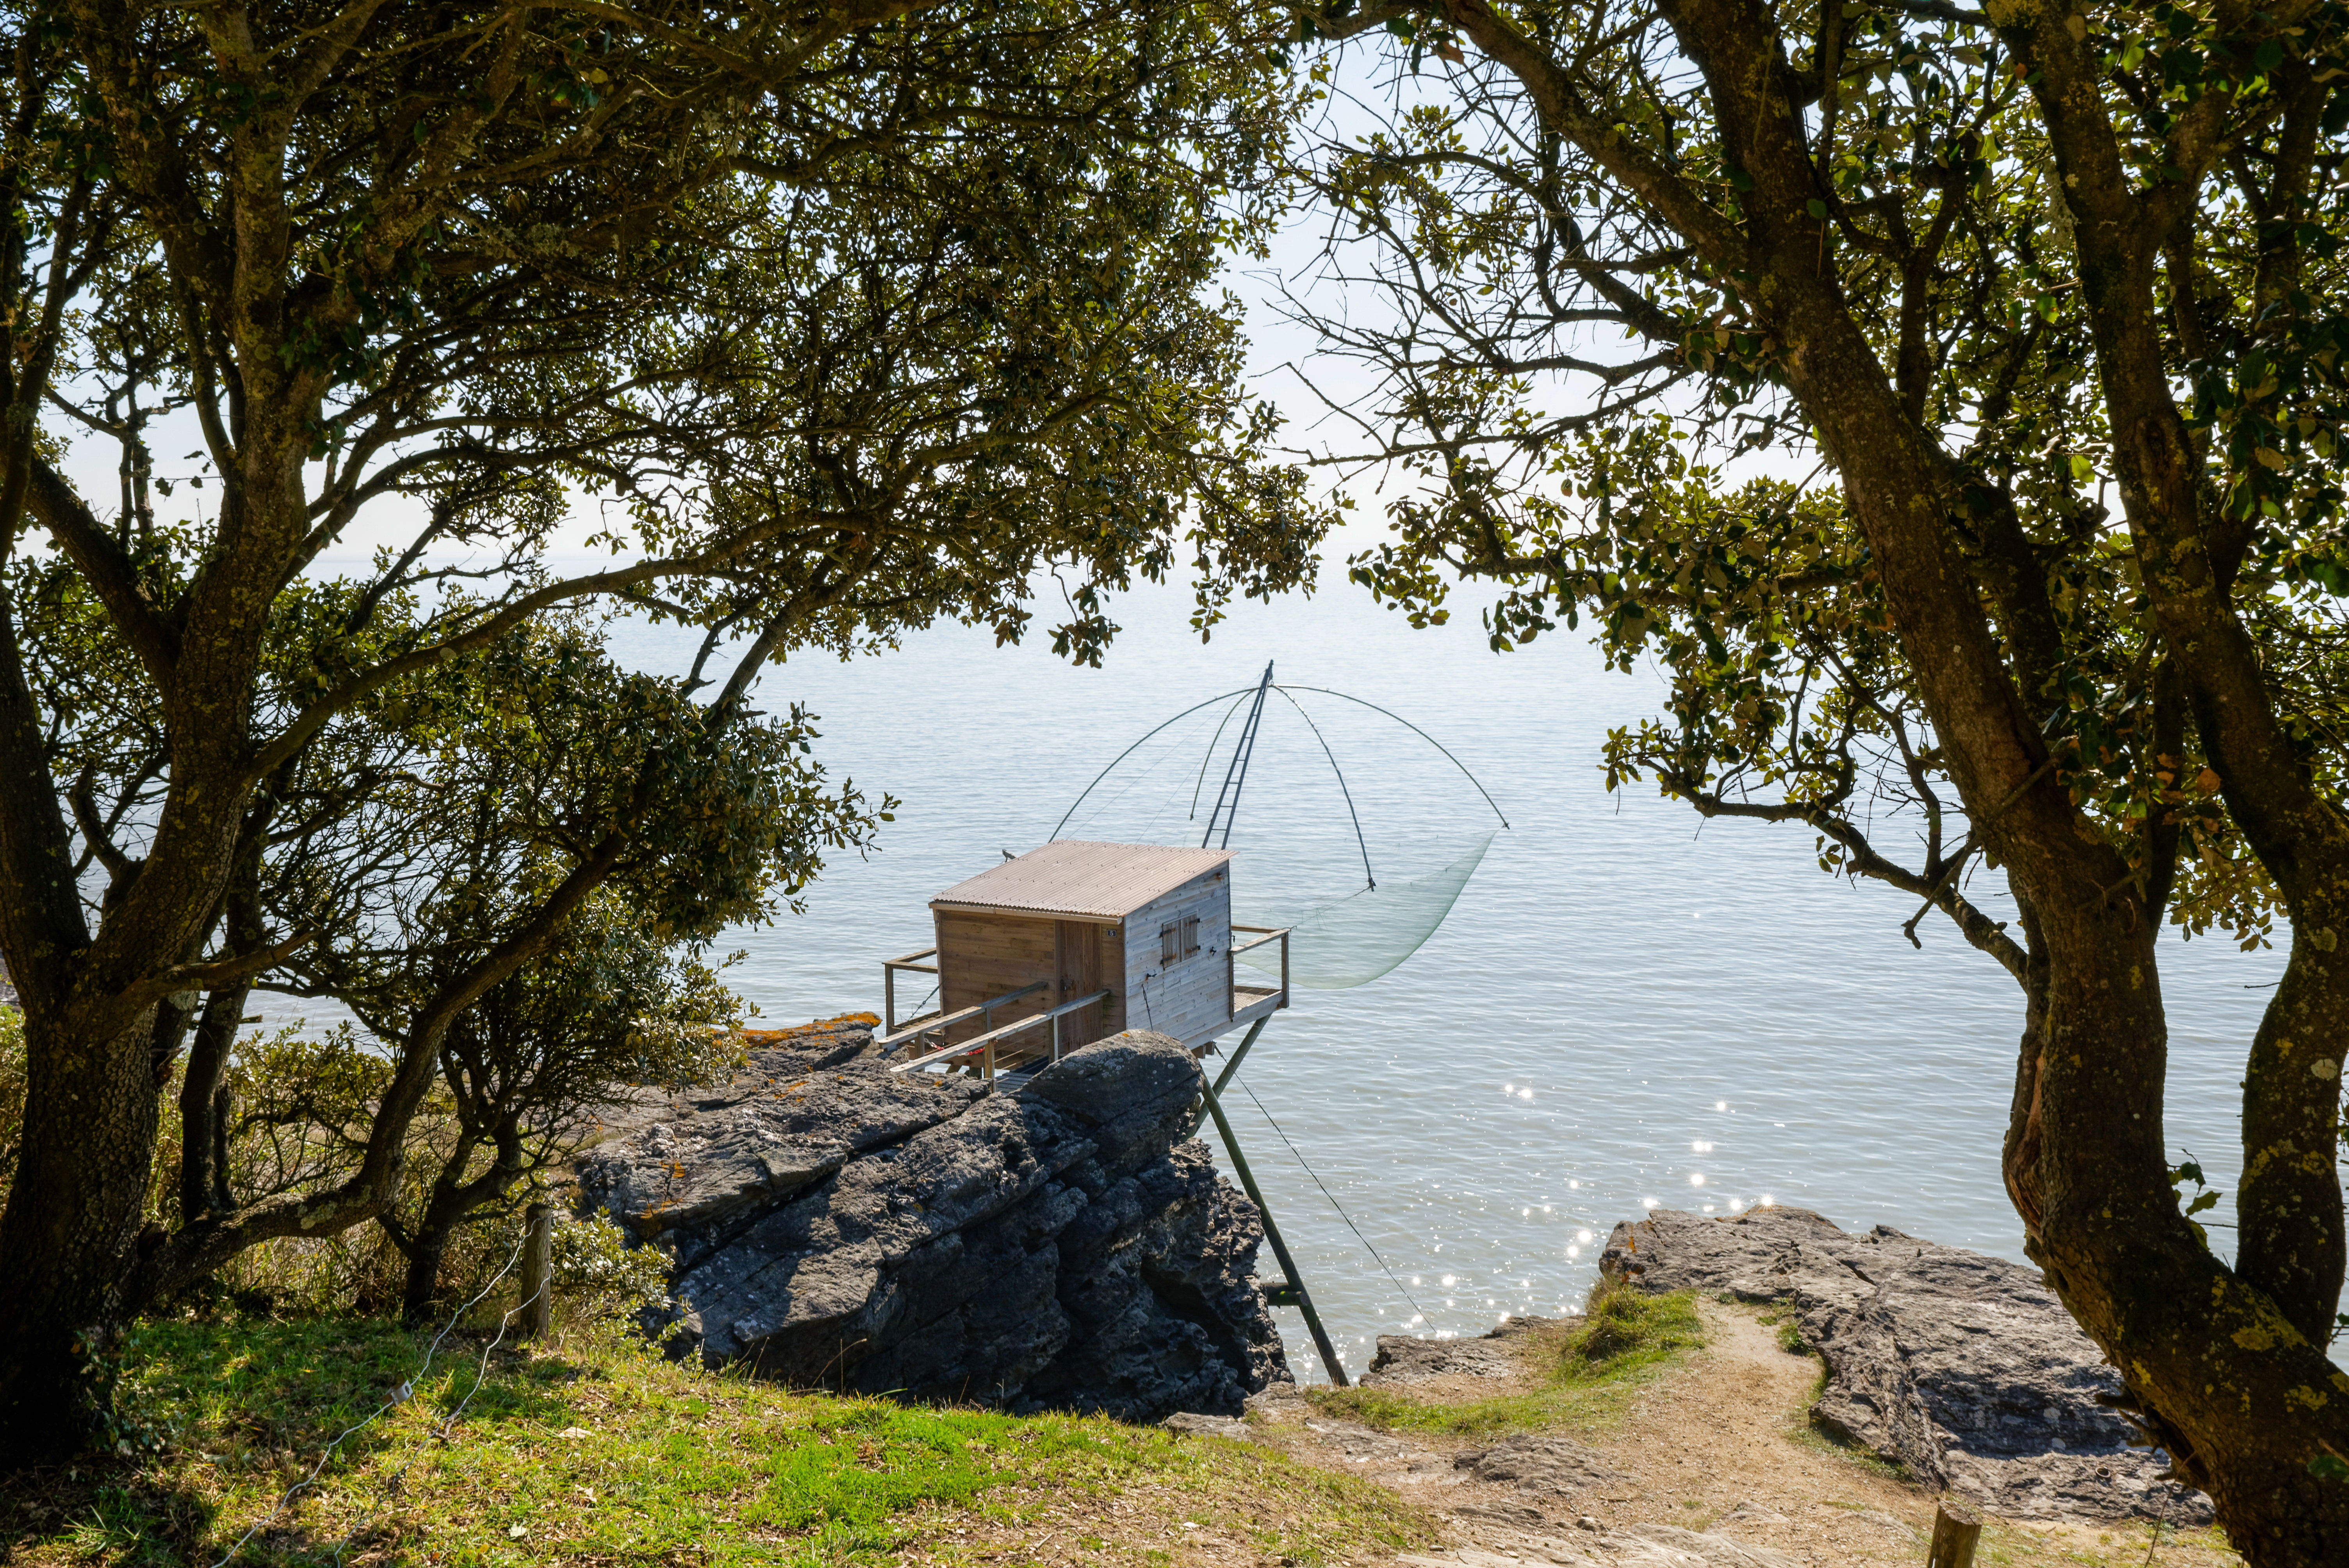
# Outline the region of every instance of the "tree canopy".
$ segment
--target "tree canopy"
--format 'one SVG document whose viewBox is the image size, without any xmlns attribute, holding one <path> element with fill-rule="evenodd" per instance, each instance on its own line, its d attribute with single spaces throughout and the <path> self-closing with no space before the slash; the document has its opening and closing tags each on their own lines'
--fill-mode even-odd
<svg viewBox="0 0 2349 1568">
<path fill-rule="evenodd" d="M 1665 712 L 1609 739 L 1609 783 L 1649 779 L 1707 814 L 1804 824 L 1827 869 L 1884 881 L 1950 920 L 2021 984 L 2026 1017 L 2003 1170 L 2034 1260 L 2128 1382 L 2136 1419 L 2215 1501 L 2230 1537 L 2255 1563 L 2318 1563 L 2349 1548 L 2349 1384 L 2327 1358 L 2344 1271 L 2338 1078 L 2349 1040 L 2349 839 L 2342 438 L 2349 107 L 2342 9 L 2333 5 L 1943 4 L 1937 0 L 1671 0 L 1647 5 L 1338 2 L 1299 9 L 1295 42 L 1363 40 L 1310 55 L 1315 78 L 1344 92 L 1299 169 L 1330 215 L 1321 275 L 1291 306 L 1368 377 L 1356 445 L 1326 457 L 1417 475 L 1355 577 L 1423 620 L 1463 574 L 1506 585 L 1488 626 L 1496 648 L 1586 622 L 1612 662 L 1653 658 L 1670 681 Z M 2289 947 L 2284 976 L 2246 1054 L 2239 1245 L 2225 1262 L 2180 1208 L 2160 1129 L 2166 1037 L 2156 939 L 2163 922 Z M 1968 897 L 1968 872 L 1999 867 L 2022 916 L 2001 922 Z"/>
<path fill-rule="evenodd" d="M 1254 243 L 1269 217 L 1249 188 L 1296 104 L 1251 12 L 1208 3 L 607 7 L 398 0 L 187 8 L 71 0 L 14 11 L 0 109 L 0 282 L 10 351 L 0 369 L 0 949 L 23 998 L 27 1069 L 25 1130 L 0 1242 L 0 1448 L 20 1459 L 70 1441 L 126 1287 L 270 1235 L 323 1234 L 390 1202 L 398 1141 L 381 1119 L 358 1171 L 334 1195 L 221 1205 L 193 1183 L 184 1230 L 133 1251 L 162 1082 L 196 1009 L 231 1027 L 254 981 L 359 961 L 319 909 L 359 860 L 314 859 L 317 899 L 295 898 L 305 830 L 455 844 L 429 766 L 518 768 L 544 795 L 508 798 L 526 873 L 466 906 L 467 866 L 436 864 L 413 885 L 463 930 L 440 969 L 406 969 L 391 1110 L 423 1095 L 456 1021 L 554 944 L 607 886 L 652 902 L 683 932 L 740 913 L 806 872 L 810 799 L 751 778 L 802 738 L 752 707 L 759 671 L 791 651 L 873 647 L 943 615 L 1022 635 L 1046 592 L 1056 646 L 1093 661 L 1114 632 L 1108 596 L 1140 574 L 1195 572 L 1203 629 L 1233 593 L 1269 593 L 1305 577 L 1323 523 L 1296 473 L 1268 455 L 1275 420 L 1241 392 L 1238 312 L 1213 281 L 1227 246 Z M 597 604 L 703 630 L 686 681 L 630 685 L 589 658 L 542 667 L 566 607 Z M 118 450 L 116 495 L 78 490 L 73 442 Z M 433 746 L 433 726 L 501 738 L 488 747 Z M 225 1041 L 199 1021 L 191 1063 Z"/>
</svg>

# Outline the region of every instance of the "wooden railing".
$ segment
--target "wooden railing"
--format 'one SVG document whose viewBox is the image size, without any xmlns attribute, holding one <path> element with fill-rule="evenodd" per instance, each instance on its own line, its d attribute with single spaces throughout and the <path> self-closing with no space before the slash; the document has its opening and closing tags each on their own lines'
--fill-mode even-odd
<svg viewBox="0 0 2349 1568">
<path fill-rule="evenodd" d="M 1279 986 L 1280 1008 L 1288 1006 L 1289 980 L 1289 950 L 1288 940 L 1292 928 L 1270 928 L 1236 924 L 1231 927 L 1236 938 L 1228 951 L 1235 961 L 1239 954 L 1277 940 L 1280 945 Z M 1236 940 L 1241 933 L 1254 934 L 1251 941 Z M 1236 967 L 1232 975 L 1232 988 L 1237 991 L 1237 978 Z"/>
<path fill-rule="evenodd" d="M 986 1027 L 992 1028 L 992 1015 L 996 1008 L 1048 989 L 1048 982 L 1039 981 L 951 1013 L 925 1015 L 909 1021 L 904 1027 L 884 1035 L 875 1044 L 885 1056 L 907 1040 L 915 1040 L 976 1018 Z"/>
<path fill-rule="evenodd" d="M 991 1088 L 996 1074 L 999 1044 L 1039 1026 L 1050 1026 L 1050 1060 L 1057 1064 L 1061 1055 L 1061 1019 L 1072 1014 L 1107 1000 L 1113 993 L 1105 988 L 1034 1016 L 992 1030 L 974 1039 L 944 1047 L 891 1068 L 893 1073 L 905 1073 L 943 1060 L 958 1065 L 977 1064 L 985 1083 Z M 1043 988 L 1040 982 L 986 1004 L 991 1006 Z M 979 1009 L 963 1009 L 954 1017 L 960 1020 Z M 942 1027 L 943 1023 L 925 1027 Z"/>
<path fill-rule="evenodd" d="M 920 959 L 936 957 L 937 949 L 933 947 L 910 954 L 898 959 L 885 961 L 885 1036 L 895 1035 L 898 1027 L 895 1013 L 895 986 L 896 973 L 902 971 L 936 975 L 939 973 L 937 964 L 921 964 Z"/>
</svg>

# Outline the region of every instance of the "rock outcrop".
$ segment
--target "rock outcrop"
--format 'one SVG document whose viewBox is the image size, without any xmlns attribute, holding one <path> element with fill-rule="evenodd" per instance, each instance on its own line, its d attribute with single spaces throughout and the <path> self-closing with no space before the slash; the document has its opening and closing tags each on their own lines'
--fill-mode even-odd
<svg viewBox="0 0 2349 1568">
<path fill-rule="evenodd" d="M 1664 1524 L 1637 1524 L 1618 1529 L 1596 1528 L 1578 1532 L 1579 1540 L 1535 1532 L 1516 1532 L 1494 1537 L 1501 1550 L 1472 1545 L 1436 1553 L 1406 1553 L 1394 1559 L 1397 1568 L 1528 1568 L 1528 1564 L 1547 1564 L 1557 1568 L 1806 1568 L 1801 1559 L 1769 1547 L 1741 1542 L 1715 1532 L 1700 1532 Z"/>
<path fill-rule="evenodd" d="M 1516 1433 L 1485 1449 L 1463 1449 L 1453 1456 L 1454 1466 L 1482 1480 L 1506 1483 L 1547 1498 L 1571 1501 L 1593 1493 L 1627 1479 L 1597 1450 L 1556 1433 Z"/>
<path fill-rule="evenodd" d="M 1237 1416 L 1246 1397 L 1288 1377 L 1279 1339 L 1252 1274 L 1262 1226 L 1256 1208 L 1218 1177 L 1204 1146 L 1185 1137 L 1199 1097 L 1199 1068 L 1174 1039 L 1133 1030 L 1086 1047 L 1019 1085 L 990 1095 L 970 1078 L 892 1073 L 872 1052 L 869 1026 L 845 1022 L 793 1032 L 750 1054 L 749 1070 L 726 1086 L 639 1099 L 608 1115 L 576 1168 L 583 1198 L 668 1253 L 680 1312 L 667 1327 L 671 1349 L 802 1385 L 1026 1410 L 1065 1408 L 1154 1421 L 1178 1410 Z"/>
<path fill-rule="evenodd" d="M 1991 1256 L 1918 1240 L 1884 1226 L 1855 1236 L 1812 1212 L 1778 1206 L 1717 1219 L 1663 1210 L 1615 1228 L 1600 1264 L 1603 1272 L 1658 1293 L 1690 1287 L 1752 1302 L 1790 1301 L 1803 1342 L 1825 1360 L 1828 1381 L 1812 1413 L 1823 1428 L 1994 1512 L 2010 1518 L 2158 1518 L 2183 1525 L 2209 1522 L 2209 1500 L 2182 1485 L 2156 1479 L 2168 1461 L 2158 1449 L 2129 1446 L 2134 1429 L 2097 1397 L 2121 1394 L 2121 1380 L 2033 1271 Z"/>
<path fill-rule="evenodd" d="M 1517 1343 L 1536 1332 L 1573 1326 L 1579 1318 L 1557 1319 L 1512 1315 L 1497 1327 L 1478 1336 L 1447 1339 L 1391 1335 L 1378 1335 L 1374 1357 L 1360 1379 L 1364 1387 L 1396 1387 L 1444 1378 L 1514 1378 L 1523 1375 L 1523 1354 Z"/>
</svg>

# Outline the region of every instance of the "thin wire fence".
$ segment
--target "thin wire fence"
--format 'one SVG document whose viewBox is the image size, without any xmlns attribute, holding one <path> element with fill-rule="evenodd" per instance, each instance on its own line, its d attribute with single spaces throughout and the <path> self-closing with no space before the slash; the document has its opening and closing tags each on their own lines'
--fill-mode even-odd
<svg viewBox="0 0 2349 1568">
<path fill-rule="evenodd" d="M 419 1383 L 427 1376 L 442 1346 L 468 1313 L 480 1305 L 515 1267 L 527 1239 L 527 1225 L 504 1264 L 474 1296 L 458 1307 L 429 1344 L 416 1371 L 369 1415 L 341 1431 L 329 1442 L 307 1474 L 286 1490 L 272 1511 L 253 1524 L 211 1568 L 226 1568 L 255 1536 L 289 1509 L 301 1494 L 315 1488 L 326 1468 L 348 1439 L 368 1429 L 411 1398 Z M 551 1278 L 502 1315 L 497 1334 L 482 1350 L 474 1383 L 450 1415 L 434 1428 L 434 1435 L 446 1441 L 485 1382 L 490 1357 L 502 1342 L 514 1317 L 535 1302 L 539 1295 L 551 1288 Z M 412 1457 L 383 1485 L 378 1500 L 335 1548 L 332 1560 L 339 1566 L 344 1554 L 380 1512 L 382 1500 L 397 1495 L 415 1460 Z"/>
</svg>

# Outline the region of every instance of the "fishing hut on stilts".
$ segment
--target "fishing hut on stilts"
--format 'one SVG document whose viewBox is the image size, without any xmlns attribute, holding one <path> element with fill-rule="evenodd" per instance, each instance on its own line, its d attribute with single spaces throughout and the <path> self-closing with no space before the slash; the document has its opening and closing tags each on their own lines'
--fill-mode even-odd
<svg viewBox="0 0 2349 1568">
<path fill-rule="evenodd" d="M 884 963 L 884 1053 L 908 1052 L 894 1071 L 943 1070 L 976 1074 L 992 1088 L 1013 1088 L 1072 1049 L 1130 1027 L 1154 1029 L 1202 1057 L 1235 1030 L 1246 1032 L 1211 1083 L 1203 1073 L 1203 1109 L 1193 1136 L 1211 1119 L 1244 1190 L 1257 1209 L 1284 1283 L 1265 1291 L 1268 1304 L 1299 1307 L 1333 1384 L 1350 1382 L 1221 1105 L 1220 1098 L 1273 1014 L 1290 1006 L 1288 929 L 1233 924 L 1230 838 L 1272 680 L 1267 665 L 1198 848 L 1057 839 L 951 887 L 931 902 L 936 944 Z M 896 991 L 901 975 L 935 976 L 936 1009 L 900 1021 Z M 1278 974 L 1242 981 L 1235 964 L 1241 954 L 1278 944 Z"/>
</svg>

